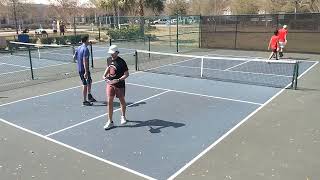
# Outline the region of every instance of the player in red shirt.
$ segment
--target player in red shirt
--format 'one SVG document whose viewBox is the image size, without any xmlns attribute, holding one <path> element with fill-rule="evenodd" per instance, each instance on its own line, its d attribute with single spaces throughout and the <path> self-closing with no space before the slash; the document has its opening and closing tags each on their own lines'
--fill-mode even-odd
<svg viewBox="0 0 320 180">
<path fill-rule="evenodd" d="M 277 30 L 273 32 L 275 33 L 274 34 L 271 38 L 269 43 L 268 50 L 270 50 L 271 48 L 272 52 L 269 57 L 269 60 L 273 57 L 275 56 L 276 60 L 278 60 L 278 56 L 277 53 L 279 50 L 279 41 L 278 30 Z"/>
<path fill-rule="evenodd" d="M 283 50 L 285 46 L 287 43 L 287 33 L 288 35 L 287 25 L 284 25 L 283 28 L 278 31 L 280 33 L 278 34 L 279 38 L 280 51 L 279 53 L 280 57 L 283 57 Z"/>
</svg>

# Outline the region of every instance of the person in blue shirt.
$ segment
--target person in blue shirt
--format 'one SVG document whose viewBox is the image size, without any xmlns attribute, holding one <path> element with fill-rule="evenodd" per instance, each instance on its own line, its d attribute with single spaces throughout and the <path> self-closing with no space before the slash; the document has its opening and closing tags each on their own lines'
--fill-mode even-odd
<svg viewBox="0 0 320 180">
<path fill-rule="evenodd" d="M 83 86 L 82 92 L 83 94 L 83 105 L 87 106 L 91 106 L 93 105 L 92 102 L 96 102 L 96 101 L 91 94 L 91 90 L 92 80 L 89 68 L 89 58 L 90 54 L 89 50 L 87 46 L 89 45 L 89 38 L 88 36 L 84 36 L 83 38 L 82 36 L 82 45 L 77 48 L 75 52 L 75 57 L 77 61 L 77 67 Z M 87 100 L 88 97 L 88 102 Z"/>
</svg>

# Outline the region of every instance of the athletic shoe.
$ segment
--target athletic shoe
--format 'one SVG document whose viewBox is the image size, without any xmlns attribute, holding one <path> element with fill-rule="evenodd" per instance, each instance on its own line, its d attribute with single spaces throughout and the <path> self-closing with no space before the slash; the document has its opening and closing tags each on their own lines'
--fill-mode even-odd
<svg viewBox="0 0 320 180">
<path fill-rule="evenodd" d="M 120 122 L 122 126 L 123 125 L 127 123 L 127 121 L 125 116 L 121 116 Z"/>
<path fill-rule="evenodd" d="M 88 101 L 84 101 L 83 104 L 85 106 L 92 106 L 93 104 L 92 103 Z"/>
<path fill-rule="evenodd" d="M 91 102 L 96 102 L 96 98 L 95 100 L 91 94 L 88 94 L 88 100 Z"/>
<path fill-rule="evenodd" d="M 283 57 L 283 52 L 279 52 L 280 57 Z"/>
<path fill-rule="evenodd" d="M 105 124 L 104 129 L 107 130 L 113 127 L 114 125 L 114 123 L 110 121 L 109 121 Z"/>
</svg>

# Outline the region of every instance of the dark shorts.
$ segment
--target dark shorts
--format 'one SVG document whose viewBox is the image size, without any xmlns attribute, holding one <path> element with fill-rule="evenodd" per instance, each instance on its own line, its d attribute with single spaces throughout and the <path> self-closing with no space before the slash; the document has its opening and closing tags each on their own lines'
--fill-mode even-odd
<svg viewBox="0 0 320 180">
<path fill-rule="evenodd" d="M 120 98 L 125 97 L 125 86 L 124 88 L 120 88 L 116 87 L 113 85 L 107 84 L 106 88 L 106 92 L 108 97 L 112 97 L 117 96 L 115 97 Z"/>
<path fill-rule="evenodd" d="M 272 52 L 277 53 L 277 47 L 276 49 L 272 49 Z"/>
<path fill-rule="evenodd" d="M 84 76 L 85 72 L 79 72 L 79 75 L 83 85 L 86 85 L 84 86 L 88 85 L 92 83 L 92 80 L 90 72 L 88 73 L 88 77 L 86 80 Z"/>
</svg>

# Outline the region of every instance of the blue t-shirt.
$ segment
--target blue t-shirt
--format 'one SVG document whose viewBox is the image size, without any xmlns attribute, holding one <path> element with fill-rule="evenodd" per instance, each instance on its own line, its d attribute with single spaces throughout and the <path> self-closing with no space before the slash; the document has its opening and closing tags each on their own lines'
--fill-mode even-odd
<svg viewBox="0 0 320 180">
<path fill-rule="evenodd" d="M 77 60 L 77 67 L 79 72 L 83 72 L 85 71 L 83 62 L 84 58 L 89 61 L 89 58 L 90 54 L 89 50 L 85 44 L 83 44 L 77 48 L 75 54 L 75 56 Z"/>
</svg>

